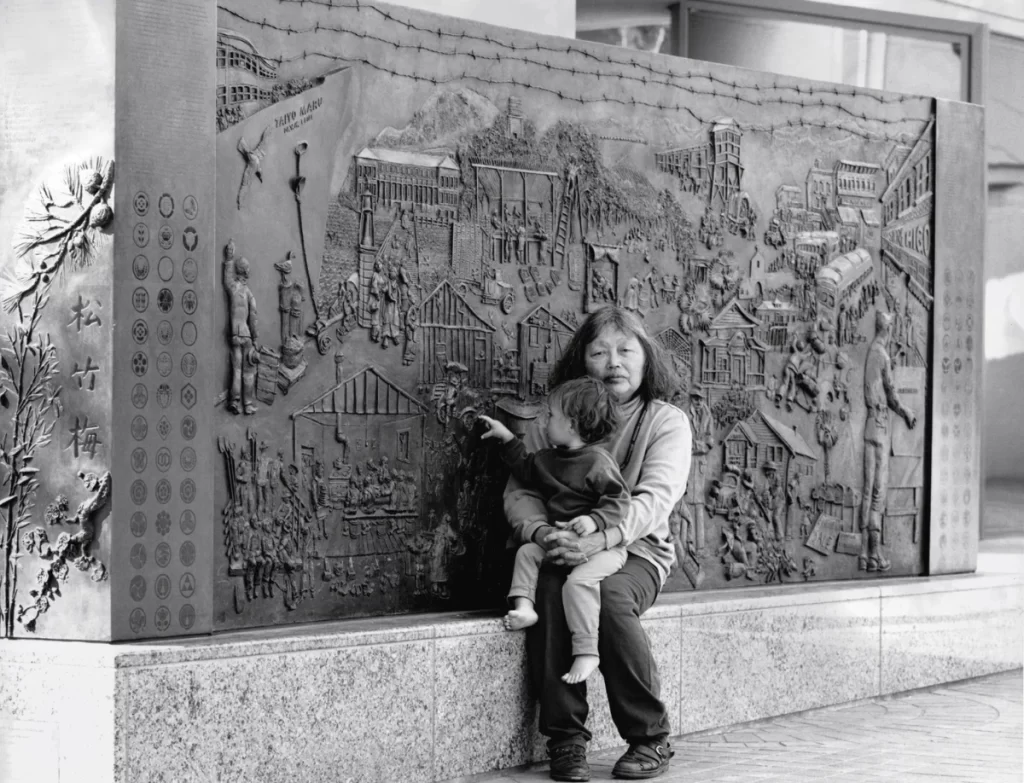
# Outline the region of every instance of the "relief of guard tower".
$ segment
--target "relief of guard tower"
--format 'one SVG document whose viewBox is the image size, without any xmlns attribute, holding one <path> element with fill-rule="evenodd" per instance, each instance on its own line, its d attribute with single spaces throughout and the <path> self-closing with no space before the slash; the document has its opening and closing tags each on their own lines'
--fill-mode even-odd
<svg viewBox="0 0 1024 783">
<path fill-rule="evenodd" d="M 711 187 L 710 202 L 713 209 L 717 207 L 725 208 L 735 194 L 740 192 L 744 167 L 741 161 L 741 132 L 732 118 L 722 118 L 715 123 L 712 129 L 712 148 Z"/>
<path fill-rule="evenodd" d="M 659 170 L 679 177 L 681 190 L 707 197 L 711 209 L 726 209 L 732 198 L 741 192 L 744 168 L 741 157 L 741 132 L 735 121 L 730 118 L 719 118 L 712 126 L 710 142 L 670 149 L 655 153 L 655 165 Z"/>
</svg>

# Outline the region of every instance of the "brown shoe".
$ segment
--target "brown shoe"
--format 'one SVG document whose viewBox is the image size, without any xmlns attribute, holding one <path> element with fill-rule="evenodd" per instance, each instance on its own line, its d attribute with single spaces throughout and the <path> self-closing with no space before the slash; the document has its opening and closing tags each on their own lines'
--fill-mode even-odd
<svg viewBox="0 0 1024 783">
<path fill-rule="evenodd" d="M 670 760 L 674 754 L 666 740 L 645 743 L 631 744 L 628 750 L 616 763 L 613 768 L 612 774 L 614 778 L 632 780 L 653 778 L 659 776 L 669 769 Z"/>
</svg>

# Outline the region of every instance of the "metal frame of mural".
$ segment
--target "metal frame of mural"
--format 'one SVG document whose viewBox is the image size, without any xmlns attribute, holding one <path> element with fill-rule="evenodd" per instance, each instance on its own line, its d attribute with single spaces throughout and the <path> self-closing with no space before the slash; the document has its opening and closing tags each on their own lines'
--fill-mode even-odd
<svg viewBox="0 0 1024 783">
<path fill-rule="evenodd" d="M 936 162 L 944 126 L 934 100 L 808 82 L 500 30 L 369 3 L 261 0 L 218 6 L 216 239 L 203 245 L 214 289 L 193 301 L 213 326 L 200 360 L 214 405 L 196 392 L 185 406 L 206 405 L 210 430 L 185 436 L 211 470 L 216 540 L 209 596 L 213 629 L 423 610 L 498 605 L 509 563 L 500 496 L 508 474 L 474 426 L 479 413 L 495 416 L 520 435 L 541 410 L 552 368 L 585 315 L 613 303 L 641 316 L 677 371 L 675 403 L 688 413 L 694 438 L 688 490 L 670 517 L 677 559 L 668 590 L 918 574 L 969 567 L 954 557 L 942 567 L 928 511 L 936 504 L 932 465 L 936 428 L 936 361 L 951 378 L 975 378 L 979 300 L 947 292 L 959 280 L 974 291 L 981 275 L 937 267 L 936 193 L 957 191 Z M 24 316 L 4 355 L 0 406 L 24 395 L 13 359 L 40 368 L 34 447 L 2 441 L 3 517 L 24 525 L 31 515 L 31 462 L 63 416 L 46 369 L 53 353 Z M 110 493 L 110 474 L 83 476 L 92 496 L 72 521 L 58 498 L 46 517 L 79 524 L 82 532 L 51 545 L 44 530 L 19 546 L 49 563 L 49 578 L 16 614 L 28 631 L 72 562 L 103 578 L 105 566 L 89 549 L 90 524 Z M 172 634 L 189 630 L 139 613 L 148 578 L 134 548 L 140 595 L 126 635 Z M 110 185 L 103 175 L 77 224 L 87 253 L 92 231 L 102 231 Z M 52 268 L 35 263 L 9 307 L 29 301 Z M 964 310 L 941 326 L 956 360 L 936 350 L 936 308 Z M 977 411 L 960 400 L 956 438 L 970 440 Z M 91 384 L 93 358 L 70 374 L 76 389 Z M 163 465 L 170 486 L 198 463 Z M 142 451 L 136 473 L 167 456 Z M 140 508 L 149 501 L 135 485 L 125 493 Z M 948 540 L 951 548 L 970 548 L 961 531 Z M 21 553 L 7 535 L 6 563 Z M 91 431 L 78 417 L 79 449 Z M 136 343 L 152 339 L 141 318 Z M 968 495 L 956 521 L 971 520 Z M 5 602 L 5 633 L 15 622 Z"/>
</svg>

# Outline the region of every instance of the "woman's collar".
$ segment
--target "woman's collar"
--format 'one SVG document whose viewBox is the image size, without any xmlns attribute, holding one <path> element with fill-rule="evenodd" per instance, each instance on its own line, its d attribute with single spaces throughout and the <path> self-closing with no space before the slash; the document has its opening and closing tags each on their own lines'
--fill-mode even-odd
<svg viewBox="0 0 1024 783">
<path fill-rule="evenodd" d="M 644 401 L 642 395 L 638 392 L 629 400 L 620 404 L 619 408 L 623 418 L 627 419 L 633 416 L 642 406 Z"/>
</svg>

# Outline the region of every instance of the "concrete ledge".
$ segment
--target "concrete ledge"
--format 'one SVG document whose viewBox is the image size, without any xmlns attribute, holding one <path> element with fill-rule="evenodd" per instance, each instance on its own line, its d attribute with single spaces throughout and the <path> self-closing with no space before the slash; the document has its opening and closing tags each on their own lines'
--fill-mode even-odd
<svg viewBox="0 0 1024 783">
<path fill-rule="evenodd" d="M 116 645 L 31 641 L 0 642 L 0 726 L 34 742 L 0 742 L 0 771 L 33 768 L 32 783 L 73 776 L 89 780 L 150 781 L 438 780 L 518 765 L 544 756 L 525 676 L 524 634 L 504 632 L 496 616 L 441 614 L 338 622 L 168 642 Z M 686 733 L 1022 667 L 1024 631 L 1024 578 L 1019 573 L 891 580 L 864 584 L 791 585 L 694 595 L 664 595 L 643 620 L 655 652 L 675 733 Z M 602 680 L 590 683 L 595 748 L 622 744 L 610 721 Z"/>
</svg>

